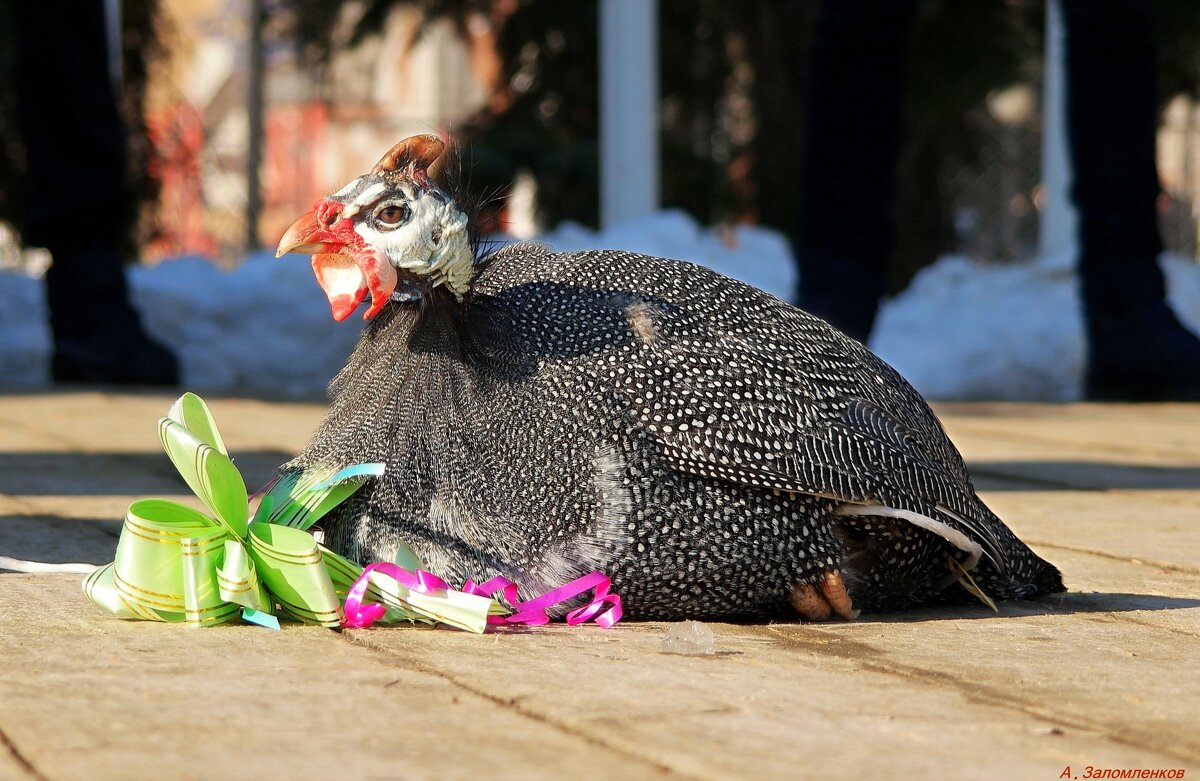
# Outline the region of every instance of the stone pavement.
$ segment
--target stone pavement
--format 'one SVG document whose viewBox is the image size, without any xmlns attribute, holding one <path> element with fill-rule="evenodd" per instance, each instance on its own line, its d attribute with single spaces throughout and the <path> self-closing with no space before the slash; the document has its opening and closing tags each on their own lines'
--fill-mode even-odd
<svg viewBox="0 0 1200 781">
<path fill-rule="evenodd" d="M 555 626 L 481 637 L 448 630 L 397 628 L 336 632 L 291 624 L 277 633 L 243 625 L 203 629 L 116 620 L 84 600 L 77 575 L 0 573 L 0 779 L 321 778 L 369 779 L 864 778 L 1059 779 L 1116 770 L 1200 772 L 1200 405 L 1133 406 L 975 404 L 939 406 L 951 435 L 967 457 L 985 500 L 1034 548 L 1061 567 L 1071 591 L 1045 602 L 919 612 L 831 624 L 713 625 L 717 652 L 707 657 L 661 654 L 665 623 L 624 623 L 611 630 Z M 45 562 L 104 563 L 111 559 L 124 507 L 132 498 L 187 492 L 158 446 L 155 423 L 172 401 L 168 395 L 55 393 L 0 395 L 0 556 Z M 323 413 L 320 405 L 229 398 L 209 400 L 248 483 L 257 484 L 304 441 Z"/>
</svg>

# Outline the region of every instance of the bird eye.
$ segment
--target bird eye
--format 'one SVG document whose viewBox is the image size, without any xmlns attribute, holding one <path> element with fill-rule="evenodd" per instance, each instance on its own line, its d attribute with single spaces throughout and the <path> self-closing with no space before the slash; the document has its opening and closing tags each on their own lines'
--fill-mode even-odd
<svg viewBox="0 0 1200 781">
<path fill-rule="evenodd" d="M 398 205 L 389 205 L 381 209 L 376 215 L 377 219 L 384 224 L 395 225 L 405 219 L 407 211 L 405 207 Z"/>
</svg>

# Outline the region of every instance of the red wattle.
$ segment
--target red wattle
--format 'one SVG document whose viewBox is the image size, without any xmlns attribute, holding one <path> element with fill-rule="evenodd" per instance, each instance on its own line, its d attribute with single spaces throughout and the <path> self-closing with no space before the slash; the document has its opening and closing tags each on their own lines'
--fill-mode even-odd
<svg viewBox="0 0 1200 781">
<path fill-rule="evenodd" d="M 343 321 L 349 317 L 357 307 L 358 303 L 349 295 L 342 294 L 334 296 L 330 301 L 333 319 L 339 322 Z"/>
</svg>

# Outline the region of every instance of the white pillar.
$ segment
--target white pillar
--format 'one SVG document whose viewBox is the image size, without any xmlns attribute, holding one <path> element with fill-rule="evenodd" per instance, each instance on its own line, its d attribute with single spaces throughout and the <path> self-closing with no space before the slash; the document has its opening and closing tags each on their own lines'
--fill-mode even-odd
<svg viewBox="0 0 1200 781">
<path fill-rule="evenodd" d="M 1042 164 L 1042 201 L 1039 225 L 1039 258 L 1043 263 L 1053 258 L 1069 266 L 1075 265 L 1077 252 L 1077 213 L 1070 196 L 1072 176 L 1066 126 L 1065 32 L 1059 0 L 1048 0 L 1047 7 L 1044 61 Z"/>
<path fill-rule="evenodd" d="M 600 224 L 605 227 L 657 209 L 659 204 L 658 83 L 658 0 L 599 0 L 600 26 Z"/>
<path fill-rule="evenodd" d="M 108 65 L 110 80 L 114 95 L 120 101 L 123 85 L 123 60 L 121 27 L 122 21 L 120 0 L 104 0 L 103 4 L 105 20 L 106 49 L 108 57 Z"/>
</svg>

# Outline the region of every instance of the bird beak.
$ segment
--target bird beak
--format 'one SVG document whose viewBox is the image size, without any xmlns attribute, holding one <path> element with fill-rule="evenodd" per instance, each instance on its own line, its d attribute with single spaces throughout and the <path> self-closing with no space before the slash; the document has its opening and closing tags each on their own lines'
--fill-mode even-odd
<svg viewBox="0 0 1200 781">
<path fill-rule="evenodd" d="M 397 274 L 394 266 L 375 249 L 365 245 L 347 220 L 326 219 L 328 227 L 322 225 L 322 218 L 340 208 L 340 203 L 324 201 L 296 220 L 286 231 L 277 248 L 276 258 L 289 253 L 311 254 L 314 274 L 330 302 L 333 319 L 344 321 L 371 293 L 372 304 L 364 314 L 364 320 L 373 318 L 388 301 L 397 283 Z"/>
<path fill-rule="evenodd" d="M 319 237 L 329 238 L 326 231 L 319 224 L 317 218 L 317 209 L 314 208 L 295 221 L 287 230 L 283 236 L 277 248 L 276 257 L 279 258 L 288 253 L 315 254 L 324 251 L 324 246 Z"/>
</svg>

